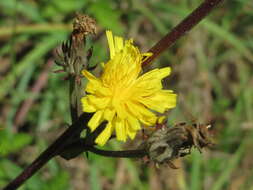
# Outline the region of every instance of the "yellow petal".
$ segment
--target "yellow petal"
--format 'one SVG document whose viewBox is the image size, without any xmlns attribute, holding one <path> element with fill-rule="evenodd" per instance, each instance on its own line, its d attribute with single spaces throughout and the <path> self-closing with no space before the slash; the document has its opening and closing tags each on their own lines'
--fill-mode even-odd
<svg viewBox="0 0 253 190">
<path fill-rule="evenodd" d="M 121 51 L 123 48 L 123 38 L 121 37 L 115 36 L 114 41 L 115 39 L 115 49 L 116 53 Z"/>
<path fill-rule="evenodd" d="M 127 136 L 126 135 L 126 126 L 124 124 L 124 120 L 121 119 L 117 117 L 117 119 L 116 119 L 114 124 L 115 126 L 117 140 L 122 141 L 126 141 Z"/>
<path fill-rule="evenodd" d="M 91 73 L 86 70 L 82 70 L 82 74 L 89 80 L 97 80 L 97 78 Z"/>
<path fill-rule="evenodd" d="M 166 68 L 159 69 L 155 69 L 148 72 L 138 78 L 136 82 L 137 87 L 147 89 L 161 89 L 162 85 L 161 84 L 161 79 L 162 79 L 169 75 L 171 71 L 170 67 L 164 67 Z M 147 85 L 148 84 L 150 85 Z"/>
<path fill-rule="evenodd" d="M 83 97 L 81 98 L 82 108 L 84 112 L 89 112 L 87 113 L 95 112 L 97 110 L 95 106 L 92 104 L 88 102 L 88 99 L 86 95 L 85 97 Z"/>
<path fill-rule="evenodd" d="M 170 90 L 166 90 L 168 94 L 167 93 L 166 106 L 167 109 L 174 108 L 176 106 L 177 100 L 177 94 L 171 93 L 171 91 Z"/>
<path fill-rule="evenodd" d="M 92 74 L 86 70 L 83 70 L 82 73 L 89 81 L 87 85 L 86 84 L 86 88 L 85 91 L 91 93 L 98 93 L 102 95 L 108 93 L 108 89 L 107 89 L 102 85 L 101 80 L 97 78 Z"/>
<path fill-rule="evenodd" d="M 113 129 L 111 122 L 108 122 L 104 130 L 100 133 L 98 137 L 96 138 L 95 143 L 101 146 L 103 146 L 109 139 L 112 133 Z"/>
<path fill-rule="evenodd" d="M 171 68 L 169 67 L 165 67 L 161 69 L 159 69 L 159 77 L 162 79 L 170 75 L 171 71 Z"/>
<path fill-rule="evenodd" d="M 86 97 L 88 98 L 88 102 L 92 103 L 90 104 L 96 105 L 97 110 L 98 109 L 102 109 L 106 108 L 106 107 L 109 103 L 110 102 L 110 98 L 108 97 L 100 97 L 92 95 L 87 95 Z"/>
<path fill-rule="evenodd" d="M 127 121 L 129 125 L 130 128 L 131 126 L 131 129 L 136 130 L 140 130 L 141 129 L 140 122 L 137 120 L 139 119 L 137 119 L 134 117 L 133 117 L 129 114 L 127 118 Z"/>
<path fill-rule="evenodd" d="M 113 102 L 112 103 L 113 107 L 114 107 L 119 118 L 124 119 L 128 116 L 128 114 L 126 110 L 125 105 L 119 104 L 121 103 Z"/>
<path fill-rule="evenodd" d="M 147 107 L 153 110 L 158 112 L 163 113 L 168 109 L 172 108 L 176 106 L 176 94 L 172 93 L 171 91 L 165 90 L 160 90 L 160 91 L 153 94 L 148 97 L 139 97 L 138 100 L 140 102 L 146 106 Z"/>
<path fill-rule="evenodd" d="M 130 111 L 132 115 L 139 119 L 140 121 L 146 125 L 150 126 L 155 124 L 157 118 L 155 114 L 150 111 L 142 105 L 138 103 L 133 103 L 129 101 L 126 105 L 127 105 L 128 110 Z"/>
<path fill-rule="evenodd" d="M 153 53 L 152 52 L 148 52 L 146 53 L 142 53 L 143 58 L 142 61 L 143 62 L 147 60 L 147 59 L 153 55 Z"/>
<path fill-rule="evenodd" d="M 103 111 L 100 110 L 96 112 L 89 121 L 88 124 L 88 125 L 92 132 L 93 131 L 94 131 L 100 124 L 103 120 L 102 121 Z"/>
<path fill-rule="evenodd" d="M 108 121 L 112 121 L 114 117 L 116 112 L 114 111 L 116 110 L 107 108 L 104 112 L 104 119 Z"/>
<path fill-rule="evenodd" d="M 107 30 L 106 33 L 108 43 L 110 52 L 110 58 L 112 59 L 114 57 L 115 53 L 114 41 L 112 31 Z"/>
<path fill-rule="evenodd" d="M 149 79 L 154 80 L 155 78 L 155 80 L 159 79 L 160 80 L 166 77 L 170 74 L 171 70 L 171 68 L 169 67 L 164 67 L 166 68 L 159 69 L 155 69 L 148 72 L 143 75 L 138 79 L 143 80 L 151 80 Z"/>
<path fill-rule="evenodd" d="M 167 118 L 163 115 L 164 116 L 159 116 L 157 120 L 158 125 L 159 124 L 163 124 L 166 119 Z"/>
<path fill-rule="evenodd" d="M 85 91 L 92 94 L 96 94 L 102 96 L 103 96 L 107 95 L 111 93 L 110 89 L 107 88 L 103 86 L 103 85 L 100 80 L 92 80 L 91 81 L 90 80 L 86 86 L 86 87 Z"/>
<path fill-rule="evenodd" d="M 127 136 L 131 137 L 130 138 L 130 139 L 134 139 L 134 138 L 136 135 L 137 130 L 133 128 L 129 122 L 127 120 L 125 123 Z"/>
</svg>

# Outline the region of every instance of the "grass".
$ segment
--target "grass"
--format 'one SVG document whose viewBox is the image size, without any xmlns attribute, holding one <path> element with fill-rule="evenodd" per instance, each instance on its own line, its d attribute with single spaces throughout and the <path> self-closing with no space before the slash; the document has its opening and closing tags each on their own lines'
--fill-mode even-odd
<svg viewBox="0 0 253 190">
<path fill-rule="evenodd" d="M 253 140 L 253 90 L 252 86 L 253 78 L 253 38 L 252 15 L 253 3 L 249 0 L 229 0 L 217 7 L 215 11 L 153 63 L 152 67 L 162 67 L 168 65 L 172 67 L 172 75 L 164 82 L 179 95 L 179 105 L 169 114 L 169 123 L 174 124 L 181 121 L 192 120 L 188 113 L 201 122 L 211 122 L 213 126 L 216 146 L 199 154 L 196 150 L 188 157 L 175 161 L 181 169 L 175 170 L 163 166 L 158 170 L 152 165 L 144 165 L 141 160 L 119 159 L 104 158 L 90 153 L 89 158 L 82 156 L 70 161 L 66 161 L 60 158 L 54 159 L 24 185 L 20 190 L 54 189 L 89 189 L 93 190 L 106 189 L 121 189 L 125 190 L 140 189 L 152 189 L 199 190 L 203 189 L 220 190 L 228 190 L 237 189 L 244 190 L 253 189 L 252 156 Z M 0 105 L 0 128 L 4 128 L 0 133 L 0 188 L 12 179 L 58 136 L 70 120 L 68 108 L 68 94 L 67 83 L 63 79 L 65 74 L 55 74 L 51 71 L 58 69 L 56 65 L 52 66 L 46 83 L 37 95 L 33 93 L 32 86 L 37 82 L 45 64 L 55 58 L 54 51 L 67 37 L 71 29 L 70 27 L 75 12 L 87 13 L 97 19 L 100 33 L 105 29 L 110 29 L 117 34 L 133 38 L 143 51 L 147 50 L 202 1 L 178 0 L 168 1 L 160 0 L 154 1 L 148 0 L 144 2 L 139 0 L 130 1 L 84 1 L 78 0 L 74 2 L 70 0 L 56 1 L 20 1 L 10 0 L 0 2 L 2 9 L 0 21 Z M 104 34 L 94 43 L 94 52 L 93 63 L 105 61 L 108 57 Z M 26 101 L 32 98 L 33 102 L 22 124 L 15 125 L 20 110 Z M 116 142 L 112 142 L 106 147 L 111 149 L 128 148 L 132 145 L 122 145 Z"/>
</svg>

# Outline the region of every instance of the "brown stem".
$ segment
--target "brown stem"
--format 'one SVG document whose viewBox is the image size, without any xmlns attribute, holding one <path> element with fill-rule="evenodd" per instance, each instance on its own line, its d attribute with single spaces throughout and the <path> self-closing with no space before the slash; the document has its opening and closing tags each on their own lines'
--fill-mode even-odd
<svg viewBox="0 0 253 190">
<path fill-rule="evenodd" d="M 145 67 L 147 65 L 157 57 L 164 51 L 172 45 L 172 44 L 189 31 L 205 17 L 211 12 L 213 8 L 223 1 L 224 0 L 203 0 L 205 1 L 188 16 L 168 33 L 148 51 L 153 53 L 154 54 L 141 64 Z"/>
</svg>

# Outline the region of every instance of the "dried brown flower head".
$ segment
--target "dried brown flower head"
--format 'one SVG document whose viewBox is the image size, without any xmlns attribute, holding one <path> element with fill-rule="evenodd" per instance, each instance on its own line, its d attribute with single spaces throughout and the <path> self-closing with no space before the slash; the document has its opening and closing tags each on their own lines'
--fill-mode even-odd
<svg viewBox="0 0 253 190">
<path fill-rule="evenodd" d="M 169 161 L 171 161 L 177 158 L 185 156 L 191 153 L 191 148 L 196 147 L 201 153 L 201 149 L 207 146 L 213 145 L 211 140 L 209 131 L 210 125 L 200 124 L 193 124 L 179 123 L 173 127 L 169 127 L 165 126 L 156 130 L 156 131 L 152 133 L 145 143 L 145 148 L 148 153 L 149 159 L 157 164 L 167 163 L 173 168 L 177 168 Z"/>
</svg>

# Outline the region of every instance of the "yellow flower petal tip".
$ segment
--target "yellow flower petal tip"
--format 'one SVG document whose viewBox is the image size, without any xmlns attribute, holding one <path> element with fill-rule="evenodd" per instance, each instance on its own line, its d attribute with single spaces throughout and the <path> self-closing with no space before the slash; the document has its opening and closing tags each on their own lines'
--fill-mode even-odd
<svg viewBox="0 0 253 190">
<path fill-rule="evenodd" d="M 157 122 L 158 124 L 162 124 L 166 121 L 166 117 L 164 116 L 160 116 L 159 118 L 158 116 Z"/>
<path fill-rule="evenodd" d="M 147 57 L 152 56 L 152 53 L 140 53 L 139 49 L 133 45 L 133 40 L 123 40 L 123 38 L 118 36 L 114 36 L 111 31 L 106 31 L 107 40 L 109 45 L 110 55 L 110 60 L 103 64 L 103 71 L 99 79 L 86 70 L 81 73 L 89 80 L 85 89 L 89 94 L 82 98 L 83 112 L 94 112 L 93 116 L 88 123 L 88 127 L 93 131 L 104 121 L 107 121 L 107 125 L 95 141 L 99 145 L 104 146 L 114 132 L 118 141 L 126 141 L 128 138 L 133 139 L 136 135 L 137 131 L 141 129 L 141 125 L 153 126 L 157 123 L 155 122 L 163 120 L 155 113 L 162 113 L 176 106 L 176 95 L 170 90 L 163 89 L 161 80 L 169 75 L 172 70 L 168 67 L 159 69 L 155 69 L 141 75 L 142 69 L 142 63 Z"/>
</svg>

